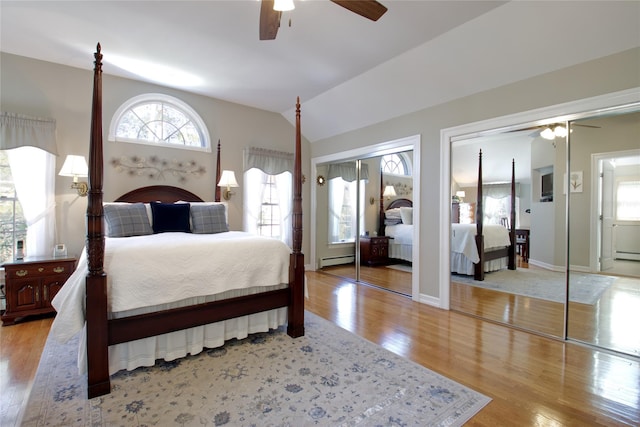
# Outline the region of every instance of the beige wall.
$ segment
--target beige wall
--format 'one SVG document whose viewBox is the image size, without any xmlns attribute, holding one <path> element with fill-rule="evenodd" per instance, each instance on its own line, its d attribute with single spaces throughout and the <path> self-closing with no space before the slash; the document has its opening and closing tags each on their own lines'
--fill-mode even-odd
<svg viewBox="0 0 640 427">
<path fill-rule="evenodd" d="M 419 159 L 422 176 L 419 199 L 423 201 L 420 210 L 420 260 L 421 274 L 419 288 L 422 295 L 439 298 L 437 271 L 443 254 L 433 243 L 438 241 L 441 222 L 438 200 L 441 176 L 440 130 L 446 128 L 636 87 L 640 87 L 640 48 L 624 52 L 490 90 L 320 141 L 309 147 L 305 140 L 303 173 L 309 177 L 309 159 L 419 134 L 422 139 L 421 154 Z M 2 54 L 1 110 L 55 118 L 58 122 L 59 169 L 66 154 L 86 154 L 88 141 L 91 88 L 91 72 Z M 242 167 L 242 148 L 252 145 L 290 151 L 294 132 L 292 127 L 279 115 L 217 100 L 129 80 L 104 76 L 105 141 L 109 121 L 118 106 L 130 97 L 148 92 L 160 92 L 175 96 L 190 104 L 202 116 L 214 141 L 220 138 L 223 144 L 222 167 L 240 171 Z M 59 240 L 67 243 L 72 251 L 78 252 L 83 244 L 85 199 L 77 199 L 69 188 L 67 178 L 57 178 L 56 188 Z M 105 171 L 105 199 L 109 200 L 133 188 L 157 183 L 143 178 L 129 178 L 108 167 Z M 213 198 L 214 155 L 206 155 L 201 159 L 208 171 L 206 175 L 189 181 L 185 187 L 207 199 Z M 241 187 L 232 201 L 230 211 L 232 229 L 241 229 L 242 193 Z M 122 149 L 117 144 L 105 143 L 106 158 L 122 155 Z M 308 178 L 303 188 L 304 210 L 309 211 L 309 184 L 316 181 Z M 194 157 L 189 153 L 166 152 L 158 148 L 158 155 L 169 157 L 179 156 Z M 309 215 L 305 213 L 304 228 L 308 230 Z M 302 248 L 308 254 L 308 234 Z M 241 185 L 242 175 L 237 173 Z M 167 179 L 166 184 L 176 184 Z"/>
<path fill-rule="evenodd" d="M 104 173 L 104 200 L 109 201 L 134 188 L 156 184 L 182 186 L 206 200 L 214 200 L 215 146 L 220 138 L 222 145 L 222 168 L 234 170 L 240 185 L 229 204 L 229 219 L 231 230 L 242 230 L 243 180 L 242 171 L 244 147 L 253 146 L 293 152 L 296 131 L 281 115 L 232 103 L 126 79 L 109 76 L 107 62 L 103 68 L 103 125 L 105 168 Z M 0 110 L 35 116 L 54 118 L 57 122 L 57 142 L 59 154 L 56 171 L 60 169 L 67 154 L 88 155 L 93 72 L 1 53 Z M 187 103 L 201 116 L 207 127 L 214 147 L 212 153 L 208 153 L 142 145 L 108 142 L 107 138 L 110 122 L 117 108 L 128 99 L 144 93 L 162 93 L 176 97 Z M 67 243 L 70 253 L 80 254 L 85 240 L 85 220 L 87 199 L 78 197 L 74 190 L 70 190 L 71 178 L 56 176 L 57 241 Z M 162 159 L 187 161 L 192 160 L 205 167 L 206 173 L 200 177 L 189 177 L 184 185 L 172 176 L 165 176 L 165 180 L 154 180 L 146 176 L 132 176 L 119 172 L 107 162 L 114 158 L 135 155 L 147 157 L 153 154 Z M 308 142 L 303 139 L 303 174 L 308 175 L 309 155 Z M 309 179 L 303 186 L 303 209 L 308 212 Z M 309 238 L 304 236 L 303 252 L 308 253 Z M 308 229 L 309 214 L 304 217 L 304 229 Z M 88 52 L 87 63 L 92 66 L 93 57 Z"/>
<path fill-rule="evenodd" d="M 445 256 L 433 242 L 439 242 L 439 229 L 442 222 L 440 217 L 439 196 L 441 173 L 440 130 L 447 128 L 586 98 L 632 88 L 640 87 L 640 48 L 624 52 L 480 93 L 320 141 L 311 144 L 311 158 L 318 157 L 418 134 L 422 137 L 420 164 L 422 179 L 420 187 L 422 205 L 420 209 L 420 278 L 419 288 L 422 295 L 439 298 L 438 272 L 441 257 Z"/>
</svg>

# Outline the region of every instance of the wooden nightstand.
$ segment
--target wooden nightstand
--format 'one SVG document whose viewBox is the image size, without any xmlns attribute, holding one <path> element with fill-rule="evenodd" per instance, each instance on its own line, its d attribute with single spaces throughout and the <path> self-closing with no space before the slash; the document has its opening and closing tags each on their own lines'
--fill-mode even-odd
<svg viewBox="0 0 640 427">
<path fill-rule="evenodd" d="M 388 263 L 388 253 L 389 237 L 385 236 L 368 237 L 362 236 L 360 238 L 360 263 L 366 265 L 383 265 Z"/>
<path fill-rule="evenodd" d="M 76 265 L 76 259 L 72 257 L 57 258 L 37 257 L 29 257 L 22 260 L 4 263 L 5 276 L 6 311 L 1 317 L 4 326 L 14 324 L 17 319 L 26 316 L 56 312 L 51 305 L 51 301 L 57 292 L 61 289 L 65 282 L 75 269 Z"/>
</svg>

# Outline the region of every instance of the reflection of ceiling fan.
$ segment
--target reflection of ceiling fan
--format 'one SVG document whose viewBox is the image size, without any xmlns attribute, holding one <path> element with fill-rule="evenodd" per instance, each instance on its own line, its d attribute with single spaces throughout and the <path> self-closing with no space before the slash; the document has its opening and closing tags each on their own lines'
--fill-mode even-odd
<svg viewBox="0 0 640 427">
<path fill-rule="evenodd" d="M 551 123 L 551 124 L 536 126 L 531 127 L 522 129 L 517 129 L 511 132 L 518 132 L 529 131 L 533 130 L 534 131 L 528 135 L 533 138 L 537 137 L 541 137 L 548 140 L 554 140 L 556 137 L 563 138 L 567 135 L 567 130 L 564 123 Z M 571 126 L 591 128 L 600 128 L 600 126 L 591 125 L 571 122 Z"/>
<path fill-rule="evenodd" d="M 279 28 L 282 11 L 274 9 L 274 0 L 262 0 L 260 16 L 260 40 L 271 40 L 275 39 Z M 375 0 L 330 0 L 333 2 L 355 13 L 376 22 L 387 10 L 387 8 Z M 293 8 L 293 2 L 289 1 L 290 8 Z"/>
</svg>

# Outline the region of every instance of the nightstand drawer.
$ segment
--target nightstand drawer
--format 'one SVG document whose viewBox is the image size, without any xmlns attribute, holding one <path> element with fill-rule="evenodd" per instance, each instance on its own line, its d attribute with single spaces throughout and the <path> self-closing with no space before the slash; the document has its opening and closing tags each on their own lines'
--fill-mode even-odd
<svg viewBox="0 0 640 427">
<path fill-rule="evenodd" d="M 375 236 L 371 237 L 363 236 L 360 239 L 360 263 L 366 265 L 382 265 L 388 263 L 388 251 L 389 237 L 383 236 Z"/>
<path fill-rule="evenodd" d="M 6 309 L 1 318 L 4 326 L 13 324 L 17 319 L 29 316 L 51 313 L 55 311 L 51 305 L 51 301 L 75 269 L 76 263 L 76 258 L 42 258 L 33 257 L 3 264 L 5 275 Z"/>
<path fill-rule="evenodd" d="M 75 261 L 60 261 L 62 262 L 44 263 L 21 264 L 5 265 L 5 274 L 7 279 L 19 279 L 31 277 L 41 277 L 61 274 L 64 275 L 70 275 L 75 267 Z"/>
</svg>

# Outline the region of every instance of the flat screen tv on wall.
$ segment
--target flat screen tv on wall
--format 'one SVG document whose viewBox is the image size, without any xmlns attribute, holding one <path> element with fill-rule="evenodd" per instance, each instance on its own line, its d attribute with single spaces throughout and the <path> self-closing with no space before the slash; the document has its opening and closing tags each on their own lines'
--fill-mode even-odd
<svg viewBox="0 0 640 427">
<path fill-rule="evenodd" d="M 548 202 L 553 201 L 553 173 L 549 173 L 541 176 L 541 202 Z"/>
</svg>

